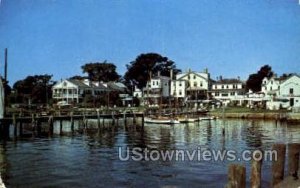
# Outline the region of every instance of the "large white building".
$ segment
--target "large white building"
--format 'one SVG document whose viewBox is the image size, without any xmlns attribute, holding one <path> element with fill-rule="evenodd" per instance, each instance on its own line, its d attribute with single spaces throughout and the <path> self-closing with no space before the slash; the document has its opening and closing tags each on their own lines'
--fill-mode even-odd
<svg viewBox="0 0 300 188">
<path fill-rule="evenodd" d="M 269 78 L 264 78 L 262 83 L 262 87 L 261 89 L 263 93 L 264 91 L 267 100 L 268 100 L 267 104 L 267 108 L 270 109 L 288 108 L 292 108 L 294 107 L 299 108 L 300 106 L 300 78 L 299 76 L 294 74 L 286 77 L 282 77 L 278 78 L 276 76 Z"/>
<path fill-rule="evenodd" d="M 275 76 L 274 76 L 270 78 L 265 77 L 262 82 L 262 84 L 261 91 L 266 95 L 264 96 L 270 99 L 279 95 L 280 83 L 282 79 L 278 78 Z"/>
<path fill-rule="evenodd" d="M 145 104 L 152 105 L 159 105 L 162 101 L 163 98 L 171 96 L 170 95 L 170 79 L 169 77 L 161 76 L 158 76 L 151 78 L 147 83 L 145 88 L 143 88 L 143 95 Z"/>
<path fill-rule="evenodd" d="M 244 82 L 239 79 L 224 79 L 220 78 L 222 79 L 213 82 L 212 85 L 211 93 L 212 97 L 216 99 L 224 102 L 227 103 L 234 100 L 240 100 L 245 97 L 244 96 L 246 92 L 245 86 L 245 82 Z"/>
<path fill-rule="evenodd" d="M 52 88 L 53 94 L 52 98 L 57 100 L 60 101 L 65 101 L 69 104 L 74 102 L 77 103 L 81 102 L 85 94 L 86 95 L 90 95 L 94 96 L 103 94 L 107 91 L 106 87 L 99 83 L 93 83 L 88 81 L 88 80 L 81 81 L 79 80 L 67 79 L 59 82 L 55 84 Z"/>
<path fill-rule="evenodd" d="M 124 103 L 126 101 L 124 100 L 129 100 L 129 98 L 127 94 L 127 89 L 125 85 L 121 83 L 117 82 L 110 82 L 106 83 L 98 82 L 94 82 L 87 79 L 82 80 L 70 79 L 65 79 L 67 80 L 62 80 L 54 85 L 52 88 L 53 93 L 52 98 L 58 101 L 64 101 L 69 104 L 74 103 L 78 103 L 82 102 L 84 97 L 90 95 L 88 96 L 97 97 L 101 97 L 108 94 L 109 92 L 114 91 L 118 92 L 119 96 Z M 130 100 L 132 100 L 131 97 Z"/>
<path fill-rule="evenodd" d="M 180 97 L 186 97 L 186 102 L 191 105 L 196 107 L 204 100 L 210 97 L 208 95 L 210 88 L 210 74 L 209 74 L 207 69 L 206 68 L 203 72 L 199 72 L 193 71 L 190 70 L 184 73 L 177 74 L 176 77 L 176 83 L 174 87 L 172 87 L 173 84 L 174 86 L 174 83 L 171 85 L 171 94 L 175 92 L 179 98 L 179 93 L 183 94 Z M 185 92 L 183 92 L 184 87 L 185 88 Z"/>
</svg>

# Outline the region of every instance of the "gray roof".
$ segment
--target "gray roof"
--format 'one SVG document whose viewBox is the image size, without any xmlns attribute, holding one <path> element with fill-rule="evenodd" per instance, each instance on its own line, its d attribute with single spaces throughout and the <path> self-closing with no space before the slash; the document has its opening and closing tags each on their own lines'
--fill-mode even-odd
<svg viewBox="0 0 300 188">
<path fill-rule="evenodd" d="M 244 84 L 244 82 L 238 79 L 221 79 L 223 80 L 218 80 L 213 83 L 214 84 L 232 84 L 239 83 Z"/>
<path fill-rule="evenodd" d="M 72 79 L 68 79 L 68 81 L 78 86 L 78 87 L 85 88 L 91 88 L 91 87 L 85 84 L 79 80 Z"/>
</svg>

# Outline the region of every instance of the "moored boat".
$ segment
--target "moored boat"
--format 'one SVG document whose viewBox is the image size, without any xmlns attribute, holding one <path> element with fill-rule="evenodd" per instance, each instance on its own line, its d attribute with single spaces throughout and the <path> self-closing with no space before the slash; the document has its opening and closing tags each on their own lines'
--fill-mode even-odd
<svg viewBox="0 0 300 188">
<path fill-rule="evenodd" d="M 161 124 L 176 124 L 181 123 L 177 120 L 175 119 L 171 119 L 167 118 L 169 119 L 161 118 L 153 118 L 145 117 L 144 120 L 145 123 Z"/>
<path fill-rule="evenodd" d="M 210 120 L 214 120 L 217 118 L 214 116 L 207 116 L 203 117 L 199 117 L 198 119 L 199 121 Z"/>
<path fill-rule="evenodd" d="M 193 123 L 199 120 L 195 118 L 183 118 L 178 120 L 180 121 L 178 122 L 183 123 Z"/>
</svg>

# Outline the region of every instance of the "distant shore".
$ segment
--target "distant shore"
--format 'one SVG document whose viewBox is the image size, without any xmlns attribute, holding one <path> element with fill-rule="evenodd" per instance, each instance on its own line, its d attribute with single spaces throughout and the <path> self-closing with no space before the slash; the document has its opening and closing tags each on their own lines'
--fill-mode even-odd
<svg viewBox="0 0 300 188">
<path fill-rule="evenodd" d="M 259 110 L 254 110 L 242 108 L 231 108 L 227 109 L 223 109 L 225 110 L 220 109 L 214 110 L 209 112 L 209 114 L 220 118 L 229 118 L 248 119 L 260 119 L 269 120 L 286 121 L 290 123 L 300 123 L 300 113 L 295 113 L 288 111 L 283 111 L 285 110 L 279 111 Z"/>
</svg>

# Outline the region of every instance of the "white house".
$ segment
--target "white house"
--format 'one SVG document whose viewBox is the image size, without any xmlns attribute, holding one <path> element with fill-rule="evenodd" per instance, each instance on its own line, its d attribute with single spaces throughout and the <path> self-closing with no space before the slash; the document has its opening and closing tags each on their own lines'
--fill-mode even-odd
<svg viewBox="0 0 300 188">
<path fill-rule="evenodd" d="M 271 100 L 272 98 L 277 96 L 279 95 L 280 83 L 282 79 L 277 78 L 276 75 L 270 78 L 265 77 L 262 82 L 262 85 L 261 90 L 265 95 L 265 97 Z"/>
<path fill-rule="evenodd" d="M 268 101 L 267 104 L 267 108 L 270 109 L 291 108 L 296 107 L 294 108 L 299 108 L 300 106 L 300 79 L 299 75 L 291 74 L 288 76 L 276 78 L 278 77 L 274 76 L 270 78 L 264 78 L 262 84 L 262 89 L 261 87 L 262 92 L 264 92 Z"/>
<path fill-rule="evenodd" d="M 180 98 L 185 98 L 186 96 L 187 81 L 185 80 L 173 80 L 171 81 L 170 90 L 170 95 L 171 97 Z"/>
<path fill-rule="evenodd" d="M 55 84 L 52 88 L 53 93 L 52 98 L 57 100 L 60 101 L 65 101 L 69 104 L 70 103 L 77 103 L 82 102 L 84 96 L 87 95 L 95 96 L 99 96 L 106 93 L 107 91 L 111 91 L 111 89 L 103 85 L 102 83 L 92 82 L 86 79 L 81 81 L 81 80 L 70 79 L 66 79 L 59 82 Z"/>
<path fill-rule="evenodd" d="M 176 80 L 181 82 L 178 82 L 177 81 L 176 88 L 176 93 L 179 93 L 179 89 L 182 90 L 184 86 L 186 91 L 185 93 L 187 100 L 188 103 L 197 107 L 201 101 L 207 99 L 208 97 L 208 92 L 210 89 L 210 74 L 209 74 L 207 69 L 205 69 L 204 72 L 198 72 L 192 71 L 190 70 L 184 73 L 177 74 L 176 76 Z M 175 87 L 173 89 L 171 85 L 171 95 L 173 91 L 174 93 Z M 181 83 L 181 88 L 177 86 Z M 182 81 L 185 81 L 185 85 L 184 85 Z"/>
<path fill-rule="evenodd" d="M 226 103 L 227 103 L 233 100 L 241 100 L 243 99 L 246 92 L 245 87 L 245 82 L 244 82 L 239 79 L 224 79 L 220 78 L 222 79 L 216 81 L 212 83 L 212 87 L 211 92 L 212 97 L 218 100 L 220 100 Z"/>
<path fill-rule="evenodd" d="M 281 98 L 287 99 L 289 102 L 289 106 L 292 107 L 300 107 L 300 77 L 297 75 L 292 75 L 281 83 L 280 85 L 279 96 Z"/>
<path fill-rule="evenodd" d="M 142 98 L 143 96 L 142 90 L 140 89 L 136 86 L 135 87 L 133 93 L 133 97 Z"/>
<path fill-rule="evenodd" d="M 157 76 L 152 78 L 148 81 L 145 88 L 143 88 L 143 92 L 145 103 L 149 104 L 150 105 L 157 105 L 161 102 L 162 98 L 171 96 L 170 95 L 170 88 L 169 83 L 170 85 L 170 79 L 169 77 L 161 76 Z"/>
</svg>

